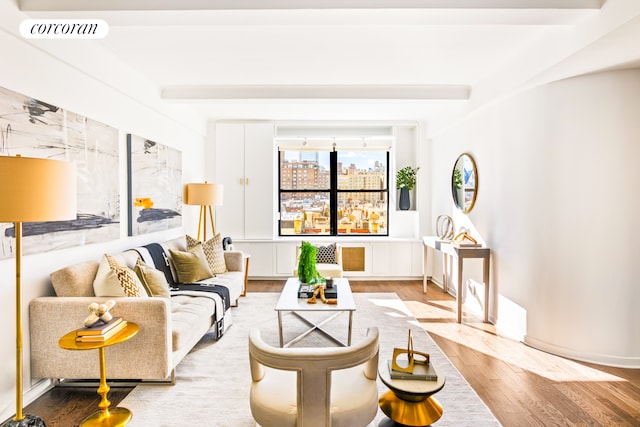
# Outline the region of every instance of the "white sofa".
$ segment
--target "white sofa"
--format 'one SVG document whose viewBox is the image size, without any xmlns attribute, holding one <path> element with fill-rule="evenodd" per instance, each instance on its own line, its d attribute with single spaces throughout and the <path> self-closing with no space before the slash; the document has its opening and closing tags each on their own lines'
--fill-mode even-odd
<svg viewBox="0 0 640 427">
<path fill-rule="evenodd" d="M 30 334 L 31 376 L 35 378 L 80 379 L 99 379 L 99 370 L 97 355 L 84 351 L 70 351 L 61 349 L 58 345 L 59 338 L 68 332 L 80 327 L 89 313 L 87 308 L 90 303 L 115 299 L 116 305 L 110 312 L 140 326 L 140 332 L 129 341 L 105 348 L 108 379 L 166 379 L 181 360 L 207 332 L 212 331 L 215 338 L 225 331 L 231 324 L 231 310 L 216 313 L 216 306 L 220 307 L 220 301 L 216 302 L 216 297 L 206 296 L 176 295 L 169 298 L 141 297 L 95 297 L 93 283 L 100 262 L 92 261 L 66 267 L 51 274 L 52 284 L 57 296 L 36 298 L 30 302 Z M 235 306 L 244 289 L 244 265 L 242 252 L 224 251 L 227 272 L 205 281 L 225 285 L 229 290 L 231 304 Z M 137 250 L 129 250 L 113 256 L 122 264 L 133 268 L 139 255 Z M 168 249 L 186 250 L 184 237 L 161 243 L 168 256 Z M 223 330 L 215 332 L 217 320 L 223 319 L 218 325 Z"/>
</svg>

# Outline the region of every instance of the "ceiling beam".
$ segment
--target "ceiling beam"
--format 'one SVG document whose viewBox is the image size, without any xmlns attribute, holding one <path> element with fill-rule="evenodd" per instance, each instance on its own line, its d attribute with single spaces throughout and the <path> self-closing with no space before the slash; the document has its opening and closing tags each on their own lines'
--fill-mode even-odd
<svg viewBox="0 0 640 427">
<path fill-rule="evenodd" d="M 19 0 L 19 8 L 23 11 L 167 11 L 190 10 L 310 10 L 327 9 L 338 10 L 355 9 L 460 9 L 502 9 L 506 10 L 521 9 L 600 9 L 606 0 L 82 0 Z"/>
<path fill-rule="evenodd" d="M 260 85 L 242 86 L 238 85 L 212 86 L 169 86 L 162 89 L 160 97 L 164 100 L 186 101 L 225 100 L 267 100 L 288 100 L 292 99 L 333 100 L 447 100 L 468 100 L 472 89 L 466 85 Z"/>
</svg>

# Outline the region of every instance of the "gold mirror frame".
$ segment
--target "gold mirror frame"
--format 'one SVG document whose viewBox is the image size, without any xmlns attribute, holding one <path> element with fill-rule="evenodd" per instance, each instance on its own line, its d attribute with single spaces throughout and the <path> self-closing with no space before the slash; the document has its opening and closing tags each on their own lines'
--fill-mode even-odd
<svg viewBox="0 0 640 427">
<path fill-rule="evenodd" d="M 476 164 L 474 158 L 468 153 L 463 153 L 457 158 L 452 171 L 451 185 L 453 201 L 456 207 L 465 214 L 470 212 L 474 206 L 476 201 L 478 185 L 478 177 Z"/>
</svg>

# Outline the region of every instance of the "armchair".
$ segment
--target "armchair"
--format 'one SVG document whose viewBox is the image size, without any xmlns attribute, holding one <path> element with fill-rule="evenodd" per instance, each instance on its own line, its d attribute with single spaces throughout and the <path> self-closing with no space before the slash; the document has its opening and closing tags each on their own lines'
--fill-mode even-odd
<svg viewBox="0 0 640 427">
<path fill-rule="evenodd" d="M 339 245 L 334 243 L 326 246 L 315 246 L 318 248 L 319 252 L 317 256 L 318 260 L 316 267 L 317 270 L 322 277 L 340 278 L 343 277 L 342 256 L 342 247 Z M 296 258 L 293 276 L 298 277 L 298 270 L 297 268 L 299 260 L 301 246 L 296 246 Z M 324 259 L 323 255 L 329 255 Z"/>
<path fill-rule="evenodd" d="M 250 394 L 250 404 L 253 417 L 263 427 L 277 426 L 322 427 L 349 427 L 366 426 L 375 418 L 378 408 L 378 392 L 376 383 L 378 363 L 378 349 L 379 333 L 377 328 L 371 327 L 362 341 L 351 347 L 293 348 L 275 348 L 263 342 L 259 329 L 253 329 L 249 336 L 249 351 L 252 382 Z"/>
</svg>

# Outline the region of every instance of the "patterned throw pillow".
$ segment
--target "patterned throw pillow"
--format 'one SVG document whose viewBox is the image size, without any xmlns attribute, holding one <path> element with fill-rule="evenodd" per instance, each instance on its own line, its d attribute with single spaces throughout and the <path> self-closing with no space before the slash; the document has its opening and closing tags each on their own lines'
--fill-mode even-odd
<svg viewBox="0 0 640 427">
<path fill-rule="evenodd" d="M 142 284 L 133 271 L 129 268 L 125 266 L 121 266 L 115 258 L 105 253 L 98 269 L 94 283 L 94 292 L 96 296 L 115 296 L 146 297 L 148 295 Z"/>
<path fill-rule="evenodd" d="M 137 297 L 148 296 L 142 284 L 133 271 L 129 268 L 125 266 L 121 266 L 116 259 L 106 254 L 104 254 L 111 269 L 116 275 L 125 293 L 129 297 Z"/>
<path fill-rule="evenodd" d="M 336 255 L 336 244 L 332 242 L 332 244 L 324 246 L 317 247 L 316 260 L 317 263 L 333 264 L 337 264 Z"/>
<path fill-rule="evenodd" d="M 190 249 L 200 244 L 202 244 L 203 250 L 210 268 L 213 274 L 221 274 L 227 272 L 226 264 L 223 251 L 222 242 L 222 236 L 218 234 L 203 244 L 198 240 L 188 235 L 186 237 L 187 248 Z"/>
<path fill-rule="evenodd" d="M 148 296 L 170 298 L 169 285 L 163 272 L 152 267 L 146 264 L 142 259 L 138 258 L 134 271 L 147 291 Z"/>
<path fill-rule="evenodd" d="M 185 284 L 197 282 L 201 280 L 207 279 L 213 276 L 205 255 L 201 244 L 199 244 L 185 252 L 169 249 L 169 252 L 178 277 L 178 281 Z"/>
</svg>

